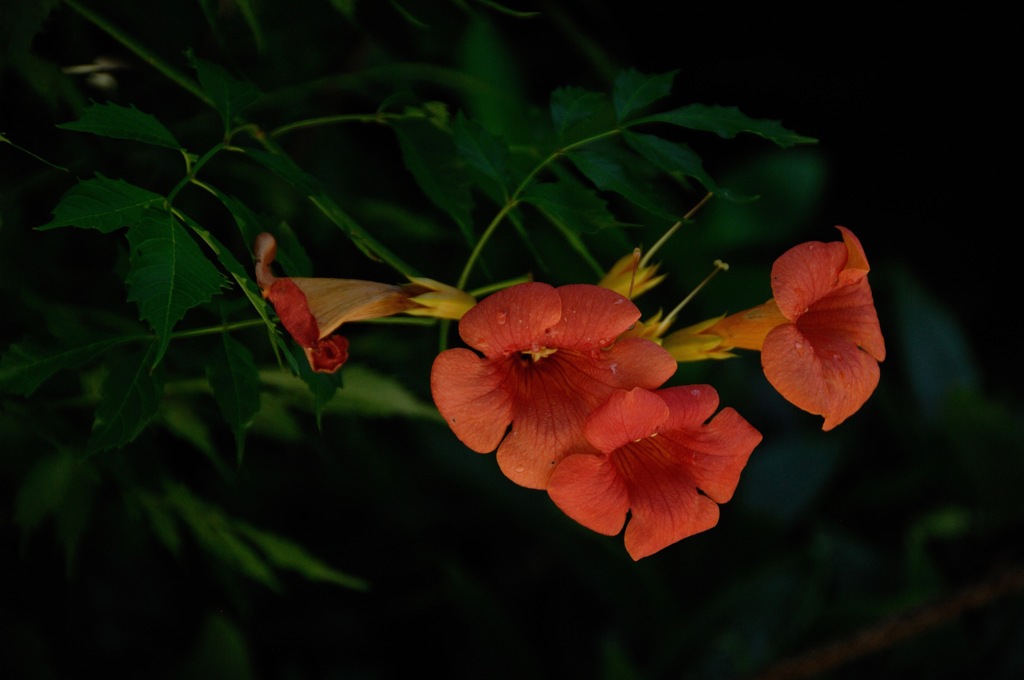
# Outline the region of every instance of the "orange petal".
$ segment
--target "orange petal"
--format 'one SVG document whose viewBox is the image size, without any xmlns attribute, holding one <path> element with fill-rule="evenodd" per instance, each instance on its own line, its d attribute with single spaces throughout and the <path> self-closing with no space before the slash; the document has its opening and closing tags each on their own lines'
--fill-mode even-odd
<svg viewBox="0 0 1024 680">
<path fill-rule="evenodd" d="M 805 411 L 824 416 L 823 431 L 832 429 L 858 410 L 872 393 L 879 382 L 879 368 L 876 359 L 846 339 L 824 334 L 804 335 L 796 325 L 788 324 L 773 330 L 766 339 L 762 352 L 762 364 L 767 379 L 784 398 Z"/>
<path fill-rule="evenodd" d="M 443 352 L 435 358 L 431 373 L 431 389 L 436 406 L 460 441 L 476 452 L 483 453 L 494 451 L 502 440 L 512 419 L 512 402 L 504 383 L 506 366 L 486 361 L 470 350 L 462 348 L 455 348 Z"/>
<path fill-rule="evenodd" d="M 760 350 L 766 336 L 774 327 L 787 322 L 774 299 L 753 308 L 727 316 L 700 333 L 704 335 L 719 337 L 718 347 L 724 351 L 735 348 L 743 349 Z"/>
<path fill-rule="evenodd" d="M 305 293 L 309 310 L 316 319 L 319 329 L 319 337 L 324 338 L 344 323 L 384 317 L 400 313 L 417 305 L 409 299 L 407 291 L 402 286 L 360 280 L 321 278 L 290 277 L 291 281 Z"/>
<path fill-rule="evenodd" d="M 561 299 L 555 288 L 547 284 L 532 282 L 511 287 L 486 297 L 464 315 L 459 323 L 459 333 L 463 340 L 489 357 L 498 357 L 527 350 L 537 343 L 547 345 L 545 338 L 550 337 L 550 331 L 561 319 Z"/>
<path fill-rule="evenodd" d="M 605 455 L 576 454 L 568 457 L 559 464 L 552 475 L 547 487 L 548 494 L 559 508 L 569 517 L 583 526 L 605 535 L 615 535 L 622 530 L 629 507 L 629 496 L 624 480 Z"/>
<path fill-rule="evenodd" d="M 791 321 L 798 319 L 810 306 L 830 293 L 836 286 L 848 259 L 847 247 L 840 242 L 824 243 L 815 241 L 801 244 L 790 249 L 776 260 L 771 271 L 771 283 L 775 301 L 782 315 Z"/>
</svg>

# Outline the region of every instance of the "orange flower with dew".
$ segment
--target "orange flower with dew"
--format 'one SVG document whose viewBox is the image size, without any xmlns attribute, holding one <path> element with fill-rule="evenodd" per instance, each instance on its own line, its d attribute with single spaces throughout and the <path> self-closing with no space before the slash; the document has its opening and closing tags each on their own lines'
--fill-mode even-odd
<svg viewBox="0 0 1024 680">
<path fill-rule="evenodd" d="M 587 416 L 616 389 L 637 387 L 658 388 L 676 371 L 677 363 L 658 344 L 643 338 L 619 338 L 641 316 L 637 307 L 624 297 L 599 285 L 575 284 L 556 288 L 544 283 L 531 282 L 513 286 L 486 297 L 463 316 L 458 327 L 461 338 L 470 348 L 451 348 L 438 354 L 431 369 L 431 389 L 435 404 L 457 437 L 469 448 L 480 453 L 495 451 L 500 470 L 512 481 L 527 488 L 544 489 L 553 470 L 567 455 L 597 452 L 581 433 Z"/>
<path fill-rule="evenodd" d="M 639 388 L 616 391 L 586 419 L 582 433 L 598 453 L 568 455 L 554 470 L 546 490 L 556 505 L 572 519 L 601 534 L 615 535 L 626 525 L 624 539 L 626 550 L 637 561 L 685 538 L 714 527 L 719 519 L 719 506 L 732 498 L 741 474 L 754 448 L 761 442 L 762 435 L 730 407 L 714 415 L 719 403 L 717 392 L 707 384 L 664 388 L 655 392 Z"/>
<path fill-rule="evenodd" d="M 823 430 L 831 430 L 858 410 L 876 389 L 880 375 L 878 363 L 885 359 L 886 351 L 868 279 L 869 266 L 861 243 L 849 229 L 839 226 L 843 242 L 807 242 L 792 248 L 775 261 L 770 275 L 774 298 L 757 307 L 726 317 L 701 333 L 718 338 L 717 350 L 724 351 L 734 348 L 760 350 L 764 372 L 768 380 L 783 397 L 801 409 L 824 417 Z"/>
<path fill-rule="evenodd" d="M 429 279 L 415 278 L 410 284 L 396 285 L 360 280 L 327 278 L 275 277 L 270 268 L 276 256 L 276 240 L 267 232 L 257 237 L 254 247 L 256 279 L 264 298 L 271 302 L 286 330 L 303 349 L 311 368 L 316 372 L 335 373 L 348 359 L 348 340 L 335 332 L 343 323 L 384 317 L 400 313 L 434 316 L 444 318 L 458 318 L 476 302 L 466 293 Z"/>
</svg>

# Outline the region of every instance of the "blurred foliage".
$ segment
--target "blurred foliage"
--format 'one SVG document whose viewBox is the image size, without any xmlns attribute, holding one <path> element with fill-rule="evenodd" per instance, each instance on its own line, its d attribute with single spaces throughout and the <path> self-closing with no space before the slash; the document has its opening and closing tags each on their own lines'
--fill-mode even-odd
<svg viewBox="0 0 1024 680">
<path fill-rule="evenodd" d="M 450 677 L 725 678 L 753 677 L 1018 677 L 1024 670 L 1024 605 L 1021 596 L 1024 442 L 1019 395 L 1008 394 L 951 300 L 926 277 L 933 265 L 912 260 L 895 228 L 850 223 L 822 119 L 780 107 L 756 88 L 710 89 L 691 66 L 696 54 L 639 64 L 623 58 L 623 44 L 651 42 L 665 16 L 622 17 L 614 3 L 503 3 L 484 0 L 277 2 L 266 0 L 130 3 L 115 0 L 8 0 L 0 9 L 0 280 L 5 301 L 0 362 L 0 528 L 8 571 L 0 596 L 4 677 L 107 677 L 376 678 L 433 670 Z M 457 442 L 432 407 L 428 381 L 432 357 L 457 339 L 451 325 L 408 318 L 345 326 L 352 357 L 337 376 L 313 375 L 252 281 L 251 243 L 260 230 L 276 234 L 284 273 L 396 282 L 417 274 L 473 290 L 529 277 L 555 284 L 592 281 L 633 247 L 650 247 L 710 191 L 716 196 L 659 250 L 667 281 L 637 302 L 645 314 L 674 307 L 723 257 L 732 265 L 686 307 L 691 322 L 752 306 L 771 296 L 768 275 L 773 259 L 801 240 L 834 240 L 837 221 L 859 233 L 873 266 L 872 282 L 889 351 L 877 392 L 859 414 L 832 433 L 786 403 L 765 383 L 756 355 L 680 367 L 673 383 L 708 382 L 765 435 L 718 527 L 634 564 L 617 539 L 596 535 L 563 516 L 545 497 L 510 484 L 489 460 Z M 921 628 L 867 651 L 846 640 L 910 612 Z M 841 664 L 769 675 L 800 654 L 837 640 L 850 655 Z M 785 63 L 767 75 L 782 83 L 798 69 Z"/>
</svg>

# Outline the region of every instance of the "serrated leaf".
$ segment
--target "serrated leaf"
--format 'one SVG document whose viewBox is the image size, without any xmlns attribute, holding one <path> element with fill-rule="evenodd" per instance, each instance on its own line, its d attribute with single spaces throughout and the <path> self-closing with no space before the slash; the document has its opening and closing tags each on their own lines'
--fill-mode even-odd
<svg viewBox="0 0 1024 680">
<path fill-rule="evenodd" d="M 120 447 L 134 440 L 142 431 L 155 413 L 163 390 L 162 372 L 159 367 L 152 369 L 159 343 L 153 342 L 141 351 L 114 362 L 101 387 L 101 398 L 96 410 L 88 447 L 90 451 L 99 451 Z"/>
<path fill-rule="evenodd" d="M 391 127 L 395 132 L 404 163 L 422 191 L 436 206 L 445 212 L 454 220 L 468 243 L 474 242 L 471 213 L 474 206 L 470 190 L 473 183 L 458 152 L 451 134 L 422 119 L 404 118 L 392 123 Z"/>
<path fill-rule="evenodd" d="M 154 116 L 140 111 L 133 106 L 126 107 L 110 102 L 103 104 L 94 103 L 86 108 L 78 120 L 56 125 L 62 129 L 89 133 L 101 136 L 143 142 L 173 149 L 181 149 L 180 145 L 171 132 Z"/>
<path fill-rule="evenodd" d="M 613 90 L 613 100 L 617 121 L 622 122 L 632 114 L 665 97 L 671 93 L 672 83 L 678 71 L 653 76 L 642 74 L 634 69 L 629 69 L 622 72 L 616 77 Z"/>
<path fill-rule="evenodd" d="M 521 201 L 536 206 L 552 221 L 572 231 L 590 233 L 622 224 L 607 210 L 607 202 L 601 198 L 593 191 L 575 182 L 560 180 L 556 182 L 537 183 L 530 185 L 521 196 Z"/>
<path fill-rule="evenodd" d="M 125 337 L 115 337 L 89 343 L 81 346 L 56 349 L 42 349 L 35 342 L 23 341 L 10 346 L 0 359 L 0 391 L 27 397 L 31 395 L 40 385 L 61 370 L 77 368 L 91 361 L 116 346 L 133 339 Z"/>
<path fill-rule="evenodd" d="M 679 217 L 673 207 L 673 201 L 656 187 L 650 172 L 645 171 L 655 169 L 643 159 L 610 140 L 602 139 L 588 144 L 565 154 L 573 163 L 597 188 L 618 193 L 636 205 L 653 214 L 674 221 Z"/>
<path fill-rule="evenodd" d="M 367 590 L 369 586 L 365 580 L 334 569 L 311 554 L 301 546 L 285 538 L 240 522 L 236 526 L 240 534 L 256 545 L 274 567 L 294 571 L 309 580 L 327 582 L 357 590 Z"/>
<path fill-rule="evenodd" d="M 63 195 L 53 210 L 53 220 L 35 229 L 46 230 L 67 226 L 95 229 L 104 233 L 108 233 L 137 221 L 147 208 L 161 204 L 165 200 L 163 196 L 120 180 L 112 180 L 97 174 L 96 178 L 80 181 Z"/>
<path fill-rule="evenodd" d="M 247 348 L 229 335 L 223 333 L 221 347 L 222 351 L 212 358 L 207 367 L 207 376 L 222 415 L 235 436 L 237 462 L 240 466 L 242 460 L 246 430 L 260 407 L 260 394 L 261 386 L 258 370 L 252 355 Z"/>
<path fill-rule="evenodd" d="M 478 123 L 467 119 L 460 110 L 454 122 L 453 132 L 456 149 L 459 155 L 473 168 L 494 184 L 497 189 L 486 192 L 499 202 L 503 202 L 509 195 L 509 182 L 507 162 L 509 157 L 508 147 L 501 139 L 491 133 Z"/>
<path fill-rule="evenodd" d="M 238 115 L 246 108 L 260 98 L 261 92 L 251 83 L 237 79 L 219 65 L 192 55 L 190 60 L 196 71 L 200 86 L 209 97 L 225 124 L 225 130 L 230 129 Z"/>
<path fill-rule="evenodd" d="M 550 108 L 552 121 L 557 135 L 564 142 L 571 141 L 569 132 L 583 123 L 602 118 L 607 106 L 607 98 L 605 94 L 591 91 L 577 87 L 565 87 L 553 90 L 550 100 Z"/>
<path fill-rule="evenodd" d="M 789 147 L 797 144 L 816 143 L 816 139 L 800 135 L 787 129 L 778 121 L 752 118 L 742 113 L 738 108 L 703 104 L 692 104 L 670 111 L 656 114 L 633 121 L 634 124 L 658 122 L 667 123 L 691 129 L 712 132 L 724 138 L 733 138 L 742 133 L 748 133 L 760 136 L 782 147 Z"/>
<path fill-rule="evenodd" d="M 138 303 L 140 318 L 148 322 L 158 337 L 159 347 L 155 360 L 159 361 L 168 343 L 174 326 L 189 309 L 208 301 L 224 287 L 226 280 L 204 254 L 185 228 L 172 215 L 148 210 L 139 221 L 129 228 L 128 237 L 131 248 L 130 260 L 132 268 L 127 280 L 129 292 L 128 300 Z"/>
<path fill-rule="evenodd" d="M 710 192 L 719 193 L 719 186 L 704 170 L 702 160 L 688 145 L 667 140 L 653 135 L 638 133 L 626 130 L 621 134 L 627 145 L 653 164 L 667 173 L 674 175 L 680 174 L 696 179 Z"/>
</svg>

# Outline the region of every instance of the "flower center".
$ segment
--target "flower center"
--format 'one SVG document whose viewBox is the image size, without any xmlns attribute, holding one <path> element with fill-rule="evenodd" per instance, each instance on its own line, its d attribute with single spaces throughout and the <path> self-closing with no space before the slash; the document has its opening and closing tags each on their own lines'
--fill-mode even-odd
<svg viewBox="0 0 1024 680">
<path fill-rule="evenodd" d="M 532 349 L 521 352 L 524 355 L 528 355 L 535 362 L 551 355 L 558 351 L 557 348 L 551 348 L 538 346 L 534 346 Z"/>
</svg>

